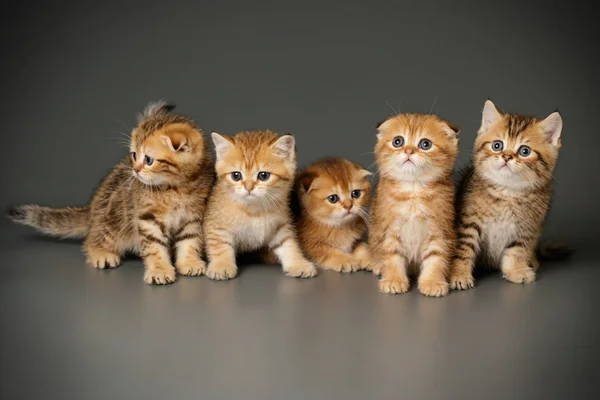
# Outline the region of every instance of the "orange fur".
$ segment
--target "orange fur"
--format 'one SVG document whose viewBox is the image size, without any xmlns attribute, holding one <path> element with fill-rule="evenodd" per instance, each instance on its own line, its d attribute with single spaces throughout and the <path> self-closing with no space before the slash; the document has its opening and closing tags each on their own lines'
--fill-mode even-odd
<svg viewBox="0 0 600 400">
<path fill-rule="evenodd" d="M 453 227 L 454 217 L 454 189 L 451 176 L 458 149 L 458 129 L 448 122 L 433 115 L 411 114 L 401 114 L 384 121 L 378 128 L 379 132 L 375 152 L 378 169 L 381 175 L 371 211 L 371 229 L 369 235 L 369 244 L 376 266 L 374 272 L 383 274 L 378 287 L 382 293 L 403 293 L 409 290 L 409 273 L 419 273 L 418 285 L 420 292 L 429 296 L 442 296 L 448 293 L 447 272 L 454 247 L 455 235 Z M 431 142 L 431 148 L 425 151 L 418 146 L 425 138 Z"/>
<path fill-rule="evenodd" d="M 296 217 L 299 239 L 303 250 L 308 257 L 323 268 L 343 272 L 349 272 L 369 268 L 370 264 L 367 246 L 360 241 L 367 228 L 366 221 L 368 217 L 366 210 L 369 201 L 370 183 L 366 178 L 370 173 L 359 165 L 344 159 L 333 158 L 319 161 L 303 169 L 298 175 L 296 189 L 300 211 Z M 336 196 L 331 203 L 332 195 Z M 352 197 L 353 191 L 356 198 Z"/>
</svg>

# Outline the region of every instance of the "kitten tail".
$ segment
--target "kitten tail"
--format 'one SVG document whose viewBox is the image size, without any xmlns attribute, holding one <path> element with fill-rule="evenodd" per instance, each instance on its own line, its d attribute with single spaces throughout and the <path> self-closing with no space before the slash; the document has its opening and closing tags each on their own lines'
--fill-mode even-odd
<svg viewBox="0 0 600 400">
<path fill-rule="evenodd" d="M 574 250 L 566 244 L 556 242 L 548 241 L 539 245 L 537 251 L 537 255 L 540 260 L 564 260 L 568 258 L 573 254 Z"/>
<path fill-rule="evenodd" d="M 21 224 L 33 227 L 46 234 L 66 238 L 82 238 L 86 236 L 89 230 L 90 211 L 89 207 L 70 207 L 58 209 L 33 205 L 21 205 L 10 208 L 7 213 L 7 216 L 14 221 Z"/>
</svg>

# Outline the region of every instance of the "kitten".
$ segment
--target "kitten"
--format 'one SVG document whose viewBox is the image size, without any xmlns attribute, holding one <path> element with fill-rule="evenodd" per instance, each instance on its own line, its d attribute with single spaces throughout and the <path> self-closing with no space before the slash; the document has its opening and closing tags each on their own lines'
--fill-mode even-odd
<svg viewBox="0 0 600 400">
<path fill-rule="evenodd" d="M 482 121 L 474 146 L 473 165 L 465 175 L 459 191 L 458 206 L 458 245 L 450 276 L 450 284 L 453 289 L 468 289 L 474 286 L 472 271 L 479 253 L 491 265 L 499 266 L 505 279 L 517 283 L 529 283 L 535 281 L 538 262 L 535 254 L 544 221 L 550 205 L 552 185 L 552 174 L 556 164 L 561 143 L 562 119 L 557 111 L 542 120 L 498 111 L 490 99 L 484 106 Z"/>
<path fill-rule="evenodd" d="M 370 182 L 366 179 L 371 173 L 359 165 L 345 159 L 331 158 L 319 161 L 303 169 L 298 175 L 296 189 L 298 204 L 300 209 L 296 216 L 296 221 L 300 243 L 304 252 L 310 259 L 324 268 L 340 272 L 350 272 L 369 267 L 368 245 L 360 240 L 367 229 L 366 223 L 368 216 L 366 210 L 369 200 Z"/>
<path fill-rule="evenodd" d="M 176 271 L 183 275 L 201 275 L 205 269 L 205 264 L 200 257 L 203 244 L 202 222 L 208 196 L 214 177 L 210 153 L 206 147 L 203 133 L 191 119 L 169 112 L 175 107 L 164 102 L 150 103 L 138 120 L 139 124 L 132 132 L 130 146 L 130 155 L 117 165 L 103 182 L 95 194 L 89 206 L 59 209 L 29 205 L 14 207 L 8 215 L 17 222 L 34 227 L 47 234 L 63 237 L 85 238 L 84 247 L 88 263 L 99 269 L 118 267 L 122 255 L 127 252 L 137 253 L 143 258 L 145 266 L 144 281 L 149 284 L 166 284 L 176 281 Z M 175 268 L 171 261 L 171 249 L 175 254 Z"/>
<path fill-rule="evenodd" d="M 423 295 L 440 297 L 448 293 L 447 273 L 455 243 L 454 220 L 454 189 L 452 181 L 452 170 L 458 150 L 458 129 L 448 122 L 434 115 L 412 114 L 401 114 L 385 121 L 378 126 L 378 139 L 375 148 L 376 161 L 381 175 L 374 200 L 369 237 L 369 243 L 372 255 L 377 263 L 374 272 L 383 274 L 378 286 L 381 292 L 394 294 L 407 292 L 409 288 L 408 274 L 418 275 L 418 288 Z"/>
<path fill-rule="evenodd" d="M 216 164 L 217 180 L 209 201 L 204 227 L 206 234 L 206 248 L 209 264 L 206 274 L 211 279 L 224 280 L 233 278 L 237 275 L 236 254 L 267 250 L 269 255 L 278 259 L 288 276 L 308 278 L 315 276 L 317 272 L 314 266 L 302 255 L 292 224 L 289 206 L 290 194 L 296 167 L 296 153 L 294 136 L 288 135 L 280 135 L 270 131 L 240 132 L 232 137 L 211 133 L 217 156 Z"/>
</svg>

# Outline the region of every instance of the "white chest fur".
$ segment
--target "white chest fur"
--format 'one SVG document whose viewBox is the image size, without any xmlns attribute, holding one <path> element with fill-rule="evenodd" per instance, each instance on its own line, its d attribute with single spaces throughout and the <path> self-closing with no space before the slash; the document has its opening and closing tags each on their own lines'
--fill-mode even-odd
<svg viewBox="0 0 600 400">
<path fill-rule="evenodd" d="M 426 208 L 418 198 L 413 200 L 405 201 L 394 208 L 394 212 L 399 218 L 397 229 L 397 234 L 407 255 L 409 262 L 413 263 L 419 261 L 422 253 L 423 245 L 430 236 L 429 222 L 426 216 L 430 214 L 430 210 Z"/>
<path fill-rule="evenodd" d="M 491 262 L 498 263 L 506 246 L 518 237 L 518 228 L 513 214 L 508 211 L 490 220 L 482 226 L 482 239 L 484 255 L 488 257 Z"/>
<path fill-rule="evenodd" d="M 238 223 L 235 228 L 234 243 L 236 250 L 247 251 L 257 250 L 267 245 L 269 241 L 273 236 L 276 228 L 280 225 L 281 221 L 277 219 L 265 217 L 263 214 L 258 216 L 248 216 Z"/>
</svg>

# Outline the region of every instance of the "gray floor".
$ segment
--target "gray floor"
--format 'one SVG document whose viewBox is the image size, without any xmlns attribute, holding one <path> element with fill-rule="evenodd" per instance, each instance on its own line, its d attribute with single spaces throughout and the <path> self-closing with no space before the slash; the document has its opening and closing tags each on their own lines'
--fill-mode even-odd
<svg viewBox="0 0 600 400">
<path fill-rule="evenodd" d="M 247 266 L 236 280 L 216 283 L 204 278 L 182 278 L 170 287 L 149 287 L 142 282 L 142 264 L 132 259 L 116 270 L 99 271 L 85 265 L 77 243 L 59 243 L 39 237 L 25 229 L 13 227 L 1 240 L 2 276 L 0 283 L 1 352 L 2 380 L 0 399 L 60 398 L 65 399 L 217 399 L 299 399 L 418 398 L 422 399 L 591 398 L 600 394 L 598 364 L 597 286 L 600 279 L 598 263 L 581 253 L 569 262 L 544 264 L 537 283 L 525 286 L 506 283 L 497 273 L 480 276 L 474 291 L 454 293 L 443 299 L 427 299 L 414 290 L 405 295 L 389 296 L 377 293 L 376 278 L 364 272 L 348 275 L 325 272 L 315 279 L 303 281 L 285 277 L 277 267 Z"/>
</svg>

